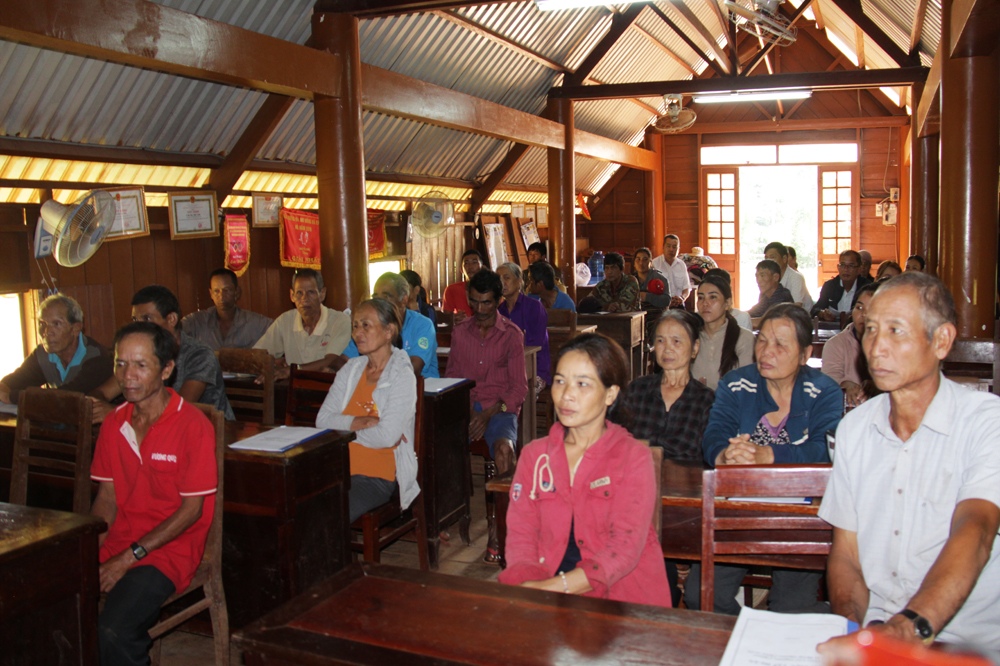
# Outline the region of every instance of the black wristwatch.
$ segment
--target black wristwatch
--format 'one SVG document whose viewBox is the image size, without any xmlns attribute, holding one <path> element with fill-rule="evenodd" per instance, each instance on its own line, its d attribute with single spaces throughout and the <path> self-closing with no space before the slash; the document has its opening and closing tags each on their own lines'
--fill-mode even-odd
<svg viewBox="0 0 1000 666">
<path fill-rule="evenodd" d="M 912 622 L 915 630 L 916 636 L 922 640 L 926 646 L 934 642 L 935 634 L 934 629 L 929 621 L 915 612 L 907 608 L 905 608 L 898 613 Z"/>
<path fill-rule="evenodd" d="M 137 543 L 132 543 L 130 547 L 136 560 L 138 561 L 141 560 L 148 555 L 148 551 L 142 546 Z"/>
</svg>

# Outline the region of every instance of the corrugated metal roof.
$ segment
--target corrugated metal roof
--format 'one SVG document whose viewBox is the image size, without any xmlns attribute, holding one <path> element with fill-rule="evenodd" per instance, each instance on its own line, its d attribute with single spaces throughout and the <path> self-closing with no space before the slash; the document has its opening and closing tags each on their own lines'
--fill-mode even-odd
<svg viewBox="0 0 1000 666">
<path fill-rule="evenodd" d="M 58 53 L 0 40 L 0 135 L 95 145 L 120 146 L 184 153 L 227 154 L 263 101 L 262 93 Z M 362 61 L 533 114 L 541 113 L 549 88 L 562 82 L 562 73 L 434 13 L 414 14 L 361 20 L 360 25 Z M 473 180 L 484 178 L 500 163 L 512 144 L 485 137 L 366 112 L 364 118 L 366 168 L 373 173 L 437 176 Z M 576 69 L 609 28 L 613 13 L 605 6 L 541 13 L 531 0 L 490 4 L 456 10 L 457 14 L 571 70 Z M 309 34 L 313 0 L 160 0 L 160 4 L 293 42 L 304 43 Z M 690 72 L 635 30 L 628 30 L 594 71 L 594 78 L 608 83 L 691 78 Z M 627 100 L 577 103 L 575 117 L 577 128 L 635 145 L 652 116 L 648 111 Z M 312 103 L 296 101 L 259 153 L 259 159 L 302 164 L 315 164 Z M 905 50 L 908 46 L 910 25 L 919 0 L 863 0 L 866 13 Z M 641 12 L 636 24 L 700 73 L 707 65 L 648 8 Z M 507 179 L 511 184 L 544 185 L 547 175 L 545 151 L 532 147 Z M 588 158 L 577 158 L 577 186 L 593 193 L 605 182 L 615 168 Z M 921 56 L 928 64 L 940 37 L 940 0 L 928 1 Z M 821 0 L 829 29 L 847 45 L 854 44 L 854 26 L 830 0 Z M 688 5 L 719 44 L 725 44 L 724 30 L 712 8 L 705 0 L 688 0 Z M 655 3 L 709 53 L 705 37 L 690 27 L 671 0 Z M 895 63 L 866 38 L 866 60 L 869 67 L 895 67 Z M 30 196 L 3 190 L 0 198 Z M 663 102 L 655 98 L 642 101 L 658 109 Z"/>
</svg>

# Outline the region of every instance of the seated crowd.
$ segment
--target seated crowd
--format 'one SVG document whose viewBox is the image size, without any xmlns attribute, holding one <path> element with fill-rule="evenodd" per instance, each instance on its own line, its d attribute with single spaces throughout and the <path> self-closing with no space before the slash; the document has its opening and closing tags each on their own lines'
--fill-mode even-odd
<svg viewBox="0 0 1000 666">
<path fill-rule="evenodd" d="M 548 312 L 576 308 L 541 247 L 530 246 L 528 269 L 506 262 L 492 272 L 475 249 L 461 257 L 465 279 L 444 289 L 442 310 L 456 313 L 445 376 L 473 379 L 469 441 L 483 440 L 501 475 L 512 474 L 503 583 L 671 608 L 680 602 L 676 562 L 665 562 L 651 518 L 661 505 L 649 446 L 662 447 L 664 458 L 708 466 L 835 462 L 819 515 L 834 527 L 823 600 L 821 573 L 774 567 L 768 605 L 777 612 L 832 612 L 911 643 L 931 637 L 1000 649 L 1000 551 L 993 546 L 1000 523 L 1000 463 L 991 450 L 991 437 L 1000 424 L 1000 400 L 990 394 L 966 392 L 941 374 L 941 364 L 956 339 L 953 297 L 917 258 L 880 264 L 875 281 L 869 276 L 871 257 L 849 249 L 841 253 L 837 272 L 813 301 L 796 266 L 795 251 L 778 242 L 767 245 L 755 272 L 761 299 L 748 313 L 735 310 L 730 274 L 701 252 L 680 256 L 677 236 L 667 235 L 660 257 L 639 247 L 629 268 L 616 251 L 604 257 L 605 276 L 579 305 L 583 312 L 651 311 L 651 373 L 632 377 L 625 350 L 604 335 L 584 334 L 571 339 L 550 359 Z M 102 539 L 100 581 L 109 601 L 99 619 L 102 663 L 147 663 L 148 633 L 162 601 L 187 584 L 204 547 L 217 475 L 209 424 L 188 402 L 208 402 L 232 419 L 215 350 L 229 346 L 262 348 L 275 357 L 279 376 L 288 376 L 291 365 L 336 373 L 315 425 L 357 433 L 350 447 L 350 520 L 387 502 L 396 492 L 404 509 L 419 495 L 414 439 L 417 376 L 438 377 L 436 315 L 416 273 L 384 273 L 350 315 L 326 307 L 322 274 L 299 269 L 289 292 L 295 308 L 272 320 L 236 307 L 241 295 L 236 276 L 224 269 L 210 275 L 211 308 L 182 317 L 176 296 L 162 285 L 145 286 L 132 298 L 132 322 L 117 333 L 113 353 L 84 334 L 81 306 L 65 295 L 46 298 L 39 311 L 40 346 L 0 384 L 0 401 L 11 402 L 28 386 L 62 387 L 91 395 L 102 427 L 91 475 L 101 486 L 92 511 L 111 525 Z M 549 391 L 554 417 L 548 435 L 517 451 L 518 421 L 530 383 Z M 738 614 L 736 596 L 748 568 L 716 564 L 714 612 Z M 824 344 L 821 370 L 811 367 L 815 319 L 835 322 L 850 313 L 846 328 Z M 683 599 L 687 609 L 700 608 L 699 565 L 688 572 Z M 524 348 L 540 346 L 537 377 L 525 375 Z M 150 477 L 173 459 L 168 481 L 152 498 Z M 820 649 L 837 649 L 839 638 Z"/>
</svg>

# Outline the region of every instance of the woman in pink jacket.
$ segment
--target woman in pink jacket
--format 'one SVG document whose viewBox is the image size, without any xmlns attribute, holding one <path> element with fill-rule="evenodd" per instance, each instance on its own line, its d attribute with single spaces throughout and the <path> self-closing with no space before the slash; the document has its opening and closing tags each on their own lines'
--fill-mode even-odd
<svg viewBox="0 0 1000 666">
<path fill-rule="evenodd" d="M 628 382 L 626 357 L 620 346 L 602 335 L 580 335 L 563 348 L 553 378 L 552 399 L 559 422 L 553 425 L 548 436 L 526 446 L 519 460 L 511 489 L 506 547 L 507 567 L 499 576 L 500 582 L 552 591 L 670 607 L 671 597 L 660 546 L 652 524 L 653 513 L 658 507 L 651 451 L 615 422 L 625 417 L 622 394 Z"/>
</svg>

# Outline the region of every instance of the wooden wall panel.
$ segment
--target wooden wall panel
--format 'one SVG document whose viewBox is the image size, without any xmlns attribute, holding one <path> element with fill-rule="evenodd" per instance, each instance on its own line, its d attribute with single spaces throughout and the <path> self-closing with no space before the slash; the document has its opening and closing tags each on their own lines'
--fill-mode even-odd
<svg viewBox="0 0 1000 666">
<path fill-rule="evenodd" d="M 588 222 L 585 218 L 578 218 L 577 236 L 588 238 L 590 247 L 606 253 L 610 251 L 624 251 L 629 252 L 643 245 L 643 228 L 645 217 L 645 185 L 643 173 L 634 169 L 628 171 L 621 180 L 609 193 L 601 205 L 592 211 L 592 220 Z"/>
<path fill-rule="evenodd" d="M 869 251 L 873 256 L 872 275 L 874 276 L 879 263 L 886 260 L 891 260 L 899 262 L 896 246 L 896 228 L 892 226 L 885 226 L 880 216 L 876 215 L 875 205 L 881 199 L 861 199 L 860 248 Z"/>
</svg>

